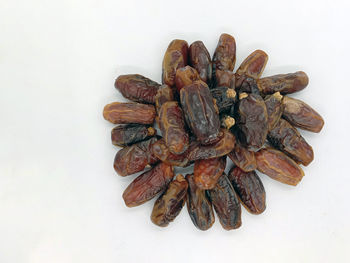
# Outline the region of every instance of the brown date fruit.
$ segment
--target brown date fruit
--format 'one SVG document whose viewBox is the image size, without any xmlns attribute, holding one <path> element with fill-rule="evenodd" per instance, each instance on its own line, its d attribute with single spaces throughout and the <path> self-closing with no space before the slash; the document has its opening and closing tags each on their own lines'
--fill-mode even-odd
<svg viewBox="0 0 350 263">
<path fill-rule="evenodd" d="M 207 193 L 205 190 L 198 188 L 194 181 L 193 174 L 186 175 L 186 179 L 188 183 L 188 187 L 187 198 L 186 200 L 188 212 L 193 223 L 197 228 L 204 231 L 209 229 L 215 222 L 215 218 L 211 202 Z"/>
<path fill-rule="evenodd" d="M 260 91 L 257 84 L 256 80 L 250 77 L 240 79 L 240 81 L 242 81 L 240 85 L 236 87 L 236 88 L 239 93 L 239 94 L 244 92 L 248 93 L 252 93 L 255 94 L 260 95 Z M 241 82 L 236 82 L 239 83 Z"/>
<path fill-rule="evenodd" d="M 175 39 L 169 45 L 166 51 L 163 59 L 162 68 L 162 83 L 168 85 L 173 88 L 175 84 L 175 80 L 176 70 L 179 68 L 185 67 L 187 65 L 188 51 L 188 44 L 187 42 L 183 40 Z"/>
<path fill-rule="evenodd" d="M 160 163 L 154 167 L 150 170 L 145 172 L 132 181 L 128 187 L 124 190 L 123 197 L 126 206 L 130 207 L 134 207 L 142 204 L 150 200 L 154 197 L 159 193 L 165 190 L 167 186 L 172 180 L 174 176 L 174 172 L 173 167 L 164 163 Z"/>
<path fill-rule="evenodd" d="M 306 166 L 313 160 L 314 156 L 313 149 L 305 140 L 297 130 L 296 128 L 295 128 L 285 120 L 281 118 L 276 125 L 268 134 L 268 139 L 271 144 L 276 148 L 284 152 L 298 163 L 300 163 Z"/>
<path fill-rule="evenodd" d="M 277 150 L 270 148 L 265 148 L 255 153 L 257 164 L 257 168 L 260 172 L 265 174 L 272 178 L 272 179 L 276 180 L 285 184 L 296 186 L 300 182 L 304 175 L 303 170 L 293 160 L 283 153 Z"/>
<path fill-rule="evenodd" d="M 121 176 L 125 176 L 133 174 L 144 170 L 147 167 L 145 166 L 154 164 L 158 161 L 158 157 L 154 156 L 151 150 L 152 144 L 157 141 L 157 137 L 153 137 L 145 141 L 140 142 L 124 148 L 118 151 L 115 157 L 114 162 L 114 168 L 117 173 Z"/>
<path fill-rule="evenodd" d="M 167 85 L 165 84 L 161 86 L 160 87 L 158 90 L 156 95 L 155 96 L 155 104 L 157 112 L 159 113 L 161 106 L 166 102 L 170 101 L 174 101 L 174 95 L 173 90 Z"/>
<path fill-rule="evenodd" d="M 120 125 L 113 128 L 111 132 L 111 136 L 112 144 L 118 146 L 123 147 L 131 145 L 149 138 L 155 135 L 156 134 L 156 130 L 152 127 L 146 126 L 147 125 L 134 124 L 130 124 L 128 125 Z"/>
<path fill-rule="evenodd" d="M 235 38 L 228 34 L 223 33 L 220 37 L 215 51 L 213 57 L 213 76 L 216 76 L 216 70 L 226 70 L 233 71 L 235 65 L 236 57 L 236 45 Z"/>
<path fill-rule="evenodd" d="M 299 70 L 298 72 L 286 74 L 281 74 L 262 78 L 257 81 L 259 89 L 263 94 L 272 94 L 279 91 L 282 95 L 293 93 L 299 91 L 303 89 L 307 86 L 309 81 L 307 74 Z"/>
<path fill-rule="evenodd" d="M 241 208 L 239 200 L 237 195 L 230 181 L 224 172 L 219 178 L 215 187 L 209 191 L 212 203 L 222 226 L 226 230 L 238 229 L 241 225 Z"/>
<path fill-rule="evenodd" d="M 226 87 L 231 89 L 235 89 L 236 85 L 235 82 L 236 78 L 234 73 L 232 71 L 226 70 L 219 70 L 217 69 L 215 73 L 215 83 L 213 86 L 213 88 L 218 87 L 222 87 L 220 86 Z"/>
<path fill-rule="evenodd" d="M 237 133 L 239 141 L 251 151 L 256 151 L 260 149 L 264 144 L 266 140 L 268 129 L 268 120 L 267 111 L 264 100 L 262 99 L 260 95 L 254 94 L 241 93 L 239 97 L 239 101 L 237 109 L 237 117 L 236 121 Z"/>
<path fill-rule="evenodd" d="M 323 118 L 312 108 L 307 104 L 300 100 L 292 98 L 285 96 L 283 99 L 283 104 L 284 108 L 283 113 L 283 117 L 291 124 L 296 127 L 309 131 L 317 133 L 320 132 L 324 124 Z"/>
<path fill-rule="evenodd" d="M 155 96 L 157 92 L 160 85 L 158 83 L 138 74 L 129 74 L 127 75 L 122 75 L 117 78 L 115 82 L 115 88 L 120 91 L 123 96 L 128 99 L 137 102 L 155 104 Z"/>
<path fill-rule="evenodd" d="M 138 103 L 125 103 L 113 102 L 115 103 L 107 104 L 104 108 L 103 113 L 103 117 L 108 121 L 114 124 L 127 124 L 131 123 L 146 124 L 152 124 L 156 116 L 155 109 L 153 105 L 142 104 Z"/>
<path fill-rule="evenodd" d="M 220 113 L 227 112 L 229 111 L 236 101 L 236 94 L 235 90 L 224 86 L 221 86 L 210 90 L 211 94 L 215 100 L 216 107 L 217 106 Z"/>
<path fill-rule="evenodd" d="M 181 89 L 180 95 L 181 103 L 185 116 L 186 121 L 188 125 L 191 129 L 194 134 L 197 138 L 202 144 L 210 144 L 215 142 L 219 139 L 218 137 L 220 129 L 220 121 L 219 116 L 215 108 L 213 98 L 207 85 L 202 81 L 195 81 L 194 83 L 185 87 Z"/>
<path fill-rule="evenodd" d="M 230 171 L 228 177 L 230 180 L 235 191 L 239 197 L 240 200 L 243 205 L 250 213 L 255 214 L 261 214 L 266 208 L 266 195 L 264 187 L 260 179 L 255 171 L 246 172 L 238 167 L 233 167 Z"/>
<path fill-rule="evenodd" d="M 215 158 L 209 159 L 197 160 L 194 165 L 194 180 L 197 186 L 202 189 L 209 189 L 213 188 L 216 184 L 217 181 L 224 171 L 226 166 L 226 156 L 224 157 Z"/>
<path fill-rule="evenodd" d="M 264 99 L 267 110 L 268 116 L 268 129 L 269 131 L 273 129 L 281 117 L 283 112 L 283 106 L 282 102 L 283 96 L 278 92 L 277 92 L 273 94 L 265 97 Z"/>
<path fill-rule="evenodd" d="M 260 50 L 257 50 L 252 53 L 243 61 L 239 67 L 236 72 L 236 79 L 237 77 L 236 86 L 240 86 L 244 79 L 248 77 L 255 79 L 261 78 L 260 77 L 266 65 L 268 60 L 268 56 L 264 51 Z"/>
<path fill-rule="evenodd" d="M 187 192 L 188 184 L 184 177 L 180 173 L 176 178 L 176 179 L 169 183 L 168 187 L 164 193 L 158 198 L 154 204 L 153 211 L 152 209 L 151 219 L 153 223 L 159 226 L 164 227 L 168 226 L 169 223 L 172 222 L 181 211 L 185 203 Z"/>
<path fill-rule="evenodd" d="M 152 146 L 151 151 L 153 155 L 163 162 L 171 165 L 176 166 L 184 167 L 188 165 L 189 161 L 187 157 L 187 152 L 184 153 L 179 155 L 174 154 L 170 152 L 168 147 L 166 146 L 164 138 L 163 138 L 152 144 Z"/>
<path fill-rule="evenodd" d="M 160 110 L 159 115 L 159 124 L 162 135 L 168 148 L 171 153 L 176 154 L 181 154 L 185 152 L 188 148 L 189 142 L 189 137 L 185 129 L 185 124 L 182 110 L 176 101 L 170 101 L 172 102 L 167 102 L 163 104 Z"/>
<path fill-rule="evenodd" d="M 211 60 L 210 55 L 203 42 L 201 41 L 195 41 L 190 45 L 189 50 L 189 63 L 198 73 L 201 80 L 205 82 L 209 85 L 211 84 L 212 72 L 212 64 Z"/>
<path fill-rule="evenodd" d="M 235 124 L 235 119 L 232 117 L 228 115 L 222 115 L 221 117 L 220 115 L 221 123 L 221 127 L 226 128 L 224 129 L 230 130 Z"/>
<path fill-rule="evenodd" d="M 180 90 L 185 86 L 192 84 L 194 81 L 199 80 L 200 80 L 200 77 L 196 69 L 193 68 L 189 66 L 184 67 L 176 69 L 175 83 L 178 93 L 180 93 Z"/>
<path fill-rule="evenodd" d="M 236 166 L 237 166 L 244 171 L 247 172 L 255 170 L 257 166 L 254 152 L 250 151 L 237 142 L 234 149 L 228 155 L 228 156 Z"/>
<path fill-rule="evenodd" d="M 190 162 L 202 159 L 208 159 L 220 157 L 226 155 L 230 152 L 232 151 L 235 146 L 236 140 L 234 135 L 229 131 L 225 129 L 221 129 L 221 136 L 219 136 L 220 140 L 215 143 L 210 145 L 202 145 L 197 141 L 191 142 L 188 151 L 187 157 Z"/>
</svg>

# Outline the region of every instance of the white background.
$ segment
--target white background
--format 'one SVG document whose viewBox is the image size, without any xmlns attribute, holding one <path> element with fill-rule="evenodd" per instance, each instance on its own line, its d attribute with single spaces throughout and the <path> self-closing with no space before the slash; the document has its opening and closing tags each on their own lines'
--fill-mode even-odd
<svg viewBox="0 0 350 263">
<path fill-rule="evenodd" d="M 114 262 L 349 262 L 350 225 L 349 196 L 350 185 L 349 164 L 349 60 L 349 4 L 348 0 L 238 1 L 127 1 L 113 0 L 109 1 L 87 0 L 35 1 L 0 0 L 0 259 L 0 263 Z M 123 190 L 135 176 L 121 178 L 115 174 L 112 164 L 117 148 L 110 144 L 110 131 L 113 126 L 102 118 L 102 107 L 108 103 L 123 100 L 113 86 L 116 76 L 127 73 L 139 73 L 160 82 L 162 56 L 169 42 L 175 38 L 186 39 L 189 43 L 201 39 L 212 54 L 222 31 L 230 33 L 237 39 L 237 65 L 251 52 L 259 48 L 269 53 L 269 61 L 263 76 L 304 70 L 310 77 L 309 87 L 294 96 L 303 99 L 323 115 L 326 124 L 320 134 L 301 132 L 314 149 L 315 161 L 305 169 L 306 176 L 297 187 L 286 186 L 261 175 L 267 194 L 267 209 L 260 217 L 249 214 L 243 209 L 242 215 L 243 225 L 239 230 L 229 232 L 222 229 L 218 221 L 208 232 L 201 232 L 194 227 L 185 209 L 168 228 L 157 228 L 149 219 L 153 202 L 131 209 L 125 206 L 121 197 Z"/>
</svg>

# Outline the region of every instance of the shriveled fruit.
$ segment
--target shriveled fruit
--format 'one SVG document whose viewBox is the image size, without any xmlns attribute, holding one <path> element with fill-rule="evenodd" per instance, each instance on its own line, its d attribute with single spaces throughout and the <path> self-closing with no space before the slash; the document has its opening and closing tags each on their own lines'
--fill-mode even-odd
<svg viewBox="0 0 350 263">
<path fill-rule="evenodd" d="M 215 77 L 216 70 L 226 70 L 233 71 L 236 59 L 236 45 L 235 38 L 228 34 L 223 33 L 220 37 L 215 51 L 213 57 L 213 74 Z"/>
<path fill-rule="evenodd" d="M 167 85 L 165 84 L 161 86 L 160 87 L 158 90 L 156 95 L 155 96 L 155 103 L 157 112 L 159 113 L 161 106 L 166 102 L 170 101 L 174 101 L 174 95 L 173 90 Z"/>
<path fill-rule="evenodd" d="M 146 125 L 134 124 L 130 124 L 128 125 L 120 125 L 113 128 L 111 132 L 111 136 L 112 144 L 118 146 L 125 147 L 144 140 L 155 135 L 156 134 L 156 130 L 152 127 Z"/>
<path fill-rule="evenodd" d="M 189 64 L 195 69 L 196 69 L 199 75 L 201 80 L 205 82 L 209 85 L 211 84 L 212 72 L 212 64 L 211 60 L 210 55 L 203 42 L 201 41 L 195 41 L 190 45 L 189 50 Z"/>
<path fill-rule="evenodd" d="M 278 92 L 277 92 L 272 95 L 266 96 L 264 99 L 267 110 L 268 116 L 268 129 L 269 131 L 273 129 L 281 117 L 283 112 L 283 106 L 282 102 L 283 96 Z"/>
<path fill-rule="evenodd" d="M 224 86 L 222 86 L 210 90 L 210 91 L 212 95 L 215 100 L 215 103 L 220 113 L 227 112 L 231 109 L 236 101 L 236 94 L 235 90 Z"/>
<path fill-rule="evenodd" d="M 232 71 L 228 70 L 219 70 L 217 69 L 215 73 L 215 82 L 213 88 L 220 87 L 226 87 L 231 89 L 235 89 L 235 83 L 236 79 L 235 75 Z"/>
<path fill-rule="evenodd" d="M 176 179 L 170 182 L 166 190 L 156 201 L 152 210 L 151 219 L 153 223 L 159 226 L 164 227 L 168 226 L 169 223 L 172 222 L 181 211 L 185 203 L 187 192 L 188 184 L 184 177 L 180 173 L 176 178 Z"/>
<path fill-rule="evenodd" d="M 244 171 L 248 172 L 256 169 L 256 161 L 254 152 L 250 151 L 239 143 L 237 142 L 234 149 L 228 155 L 228 156 L 232 161 L 233 163 Z"/>
<path fill-rule="evenodd" d="M 173 167 L 164 163 L 160 163 L 154 167 L 150 170 L 140 175 L 135 179 L 131 183 L 125 190 L 123 194 L 123 198 L 126 206 L 130 207 L 134 207 L 142 204 L 150 200 L 154 197 L 160 192 L 164 191 L 173 178 L 174 174 Z"/>
<path fill-rule="evenodd" d="M 197 186 L 202 189 L 209 189 L 213 188 L 216 184 L 217 181 L 224 171 L 226 166 L 226 157 L 218 157 L 220 158 L 205 159 L 196 161 L 194 165 L 194 180 Z"/>
<path fill-rule="evenodd" d="M 163 138 L 152 144 L 152 146 L 151 151 L 153 155 L 163 162 L 175 166 L 186 167 L 189 163 L 189 161 L 187 156 L 187 152 L 177 155 L 170 152 L 168 147 L 166 146 L 164 138 Z"/>
<path fill-rule="evenodd" d="M 200 80 L 200 77 L 197 71 L 193 68 L 189 66 L 184 66 L 186 67 L 179 68 L 176 70 L 175 83 L 176 87 L 178 92 L 185 86 L 192 84 L 194 81 L 199 80 Z"/>
</svg>

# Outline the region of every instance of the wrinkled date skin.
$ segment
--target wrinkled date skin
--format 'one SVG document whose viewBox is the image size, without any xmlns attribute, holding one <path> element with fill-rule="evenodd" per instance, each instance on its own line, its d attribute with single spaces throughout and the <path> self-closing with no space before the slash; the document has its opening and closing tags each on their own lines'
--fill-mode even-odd
<svg viewBox="0 0 350 263">
<path fill-rule="evenodd" d="M 201 145 L 198 141 L 192 142 L 190 144 L 188 151 L 187 157 L 190 162 L 202 159 L 208 159 L 220 157 L 226 155 L 234 149 L 236 141 L 235 136 L 229 131 L 225 129 L 221 129 L 221 134 L 219 141 L 213 144 L 209 145 Z"/>
<path fill-rule="evenodd" d="M 266 65 L 268 60 L 268 56 L 264 51 L 260 50 L 256 50 L 247 57 L 242 63 L 239 67 L 236 72 L 236 76 L 237 80 L 236 85 L 240 86 L 241 82 L 246 78 L 249 77 L 255 79 L 259 79 Z"/>
<path fill-rule="evenodd" d="M 300 100 L 292 98 L 285 96 L 283 99 L 283 107 L 284 105 L 283 117 L 290 123 L 294 126 L 305 130 L 317 133 L 320 132 L 324 124 L 323 118 L 313 109 L 307 104 Z"/>
<path fill-rule="evenodd" d="M 155 96 L 157 92 L 160 85 L 158 83 L 138 74 L 130 74 L 128 75 L 122 75 L 117 78 L 115 82 L 115 88 L 120 91 L 123 96 L 128 99 L 137 102 L 155 104 Z"/>
<path fill-rule="evenodd" d="M 264 144 L 266 140 L 268 129 L 268 120 L 267 111 L 264 100 L 259 96 L 261 95 L 253 94 L 241 93 L 239 103 L 237 109 L 237 132 L 238 138 L 243 145 L 247 147 L 248 150 L 252 151 L 256 151 L 260 149 Z"/>
<path fill-rule="evenodd" d="M 228 156 L 236 166 L 237 166 L 244 171 L 247 172 L 255 170 L 257 166 L 254 152 L 250 151 L 237 142 L 235 146 L 234 150 L 229 153 Z"/>
<path fill-rule="evenodd" d="M 241 208 L 239 200 L 237 194 L 236 194 L 232 185 L 226 174 L 223 174 L 218 180 L 217 184 L 213 189 L 209 190 L 212 203 L 222 226 L 226 230 L 238 229 L 241 225 Z"/>
<path fill-rule="evenodd" d="M 274 128 L 268 134 L 268 139 L 271 144 L 276 148 L 282 151 L 288 155 L 298 163 L 300 163 L 306 166 L 311 163 L 314 157 L 313 149 L 305 140 L 295 128 L 285 120 L 281 118 Z"/>
<path fill-rule="evenodd" d="M 194 134 L 197 138 L 202 144 L 210 144 L 215 142 L 220 138 L 218 138 L 220 127 L 220 121 L 219 116 L 215 108 L 213 98 L 207 85 L 202 81 L 197 81 L 183 88 L 180 93 L 181 104 L 184 111 L 186 121 L 188 125 L 191 129 Z"/>
<path fill-rule="evenodd" d="M 233 71 L 235 65 L 236 57 L 236 45 L 235 38 L 228 34 L 223 33 L 220 37 L 215 51 L 213 57 L 213 76 L 216 76 L 216 70 L 226 70 Z"/>
<path fill-rule="evenodd" d="M 188 148 L 189 144 L 189 137 L 185 129 L 185 124 L 181 107 L 179 107 L 178 102 L 174 101 L 170 101 L 172 102 L 167 102 L 163 104 L 160 110 L 159 115 L 159 126 L 166 144 L 170 152 L 174 154 L 181 154 L 185 152 Z"/>
<path fill-rule="evenodd" d="M 150 200 L 154 197 L 160 192 L 164 191 L 173 178 L 174 174 L 173 167 L 164 163 L 160 163 L 150 170 L 142 174 L 132 181 L 130 185 L 126 188 L 123 194 L 123 198 L 126 206 L 130 207 L 134 207 L 142 204 Z"/>
<path fill-rule="evenodd" d="M 107 104 L 104 108 L 103 113 L 103 117 L 108 121 L 114 124 L 127 124 L 131 123 L 146 124 L 152 124 L 156 116 L 155 108 L 153 105 L 149 105 L 137 103 L 125 103 L 113 102 L 115 103 Z"/>
<path fill-rule="evenodd" d="M 220 113 L 227 112 L 229 111 L 236 101 L 236 94 L 235 90 L 224 86 L 221 86 L 210 90 L 212 95 L 215 100 L 215 103 Z"/>
<path fill-rule="evenodd" d="M 114 161 L 114 168 L 117 173 L 121 176 L 125 176 L 133 174 L 144 170 L 147 167 L 145 166 L 154 164 L 158 162 L 158 158 L 152 154 L 151 148 L 153 143 L 157 141 L 157 137 L 152 137 L 151 139 L 137 143 L 119 150 L 116 155 Z"/>
<path fill-rule="evenodd" d="M 235 89 L 235 82 L 236 78 L 234 73 L 232 71 L 226 70 L 219 70 L 217 69 L 215 73 L 215 85 L 213 85 L 213 88 L 218 87 L 226 87 L 231 89 Z"/>
<path fill-rule="evenodd" d="M 205 82 L 210 86 L 211 82 L 212 74 L 212 64 L 209 52 L 202 41 L 195 41 L 190 45 L 189 50 L 189 63 L 199 74 L 200 79 Z"/>
<path fill-rule="evenodd" d="M 175 80 L 176 70 L 179 68 L 185 67 L 187 65 L 188 51 L 188 44 L 187 42 L 183 40 L 175 39 L 169 45 L 165 53 L 162 65 L 162 83 L 168 85 L 173 88 L 175 84 Z"/>
<path fill-rule="evenodd" d="M 228 176 L 241 202 L 247 210 L 253 214 L 260 214 L 265 211 L 266 207 L 266 195 L 264 187 L 260 179 L 255 171 L 246 172 L 242 170 L 238 167 L 233 167 L 230 171 Z"/>
<path fill-rule="evenodd" d="M 153 155 L 163 162 L 175 166 L 186 167 L 189 163 L 189 161 L 187 157 L 187 150 L 185 153 L 178 155 L 174 154 L 170 152 L 168 147 L 166 146 L 164 138 L 163 138 L 152 144 L 152 146 L 151 151 Z"/>
<path fill-rule="evenodd" d="M 252 93 L 255 94 L 260 95 L 260 91 L 257 84 L 256 80 L 250 77 L 246 77 L 248 78 L 242 78 L 239 80 L 243 82 L 237 87 L 235 88 L 237 89 L 239 94 L 244 92 L 248 93 Z"/>
<path fill-rule="evenodd" d="M 296 186 L 300 182 L 304 175 L 303 171 L 293 160 L 283 153 L 277 150 L 270 148 L 265 148 L 267 149 L 262 149 L 258 152 L 255 153 L 257 162 L 257 169 L 262 173 L 267 175 L 273 179 L 285 184 Z"/>
<path fill-rule="evenodd" d="M 213 188 L 216 184 L 216 183 L 219 178 L 223 173 L 226 166 L 226 155 L 225 157 L 215 158 L 204 160 L 199 160 L 195 162 L 194 167 L 194 180 L 197 186 L 202 189 L 209 189 Z"/>
<path fill-rule="evenodd" d="M 301 90 L 305 88 L 308 84 L 309 80 L 307 74 L 301 71 L 287 74 L 281 74 L 262 78 L 257 81 L 259 89 L 263 94 L 272 94 L 279 91 L 282 95 L 293 93 Z"/>
<path fill-rule="evenodd" d="M 164 84 L 159 88 L 155 97 L 155 104 L 157 113 L 159 114 L 160 109 L 162 105 L 166 102 L 175 100 L 173 91 L 168 85 Z M 157 123 L 159 123 L 159 119 L 158 116 L 156 117 Z"/>
<path fill-rule="evenodd" d="M 193 174 L 186 175 L 186 179 L 188 183 L 188 191 L 186 200 L 188 212 L 193 223 L 197 228 L 204 231 L 209 229 L 215 222 L 215 218 L 211 202 L 206 191 L 202 189 L 198 188 L 194 181 Z"/>
<path fill-rule="evenodd" d="M 111 134 L 111 136 L 112 144 L 118 146 L 123 147 L 128 146 L 133 144 L 147 139 L 155 135 L 156 134 L 156 130 L 152 127 L 146 126 L 147 125 L 134 124 L 131 124 L 127 125 L 120 125 L 112 129 Z"/>
<path fill-rule="evenodd" d="M 200 77 L 197 71 L 193 68 L 189 66 L 185 66 L 187 67 L 180 68 L 176 70 L 175 83 L 178 93 L 180 93 L 180 90 L 185 86 L 192 84 L 194 81 L 199 80 L 200 80 Z"/>
<path fill-rule="evenodd" d="M 156 201 L 152 210 L 151 219 L 153 223 L 159 226 L 164 227 L 168 226 L 170 222 L 172 222 L 181 211 L 185 203 L 187 192 L 188 184 L 184 177 L 180 173 L 174 181 L 170 182 L 167 189 Z"/>
<path fill-rule="evenodd" d="M 272 130 L 280 119 L 282 115 L 284 106 L 283 106 L 282 102 L 283 96 L 278 92 L 277 92 L 272 95 L 266 96 L 264 100 L 267 109 L 268 117 L 268 131 Z"/>
</svg>

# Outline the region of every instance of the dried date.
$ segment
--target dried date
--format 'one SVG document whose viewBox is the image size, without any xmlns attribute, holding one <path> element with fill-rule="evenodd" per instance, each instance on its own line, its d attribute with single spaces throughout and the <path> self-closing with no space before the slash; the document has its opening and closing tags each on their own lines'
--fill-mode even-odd
<svg viewBox="0 0 350 263">
<path fill-rule="evenodd" d="M 103 113 L 103 117 L 108 121 L 114 124 L 127 124 L 131 123 L 146 124 L 152 124 L 156 116 L 155 109 L 153 105 L 142 104 L 138 103 L 125 103 L 113 102 L 115 103 L 107 104 L 104 108 Z"/>
<path fill-rule="evenodd" d="M 236 78 L 234 73 L 232 71 L 226 70 L 219 70 L 217 69 L 215 73 L 215 83 L 213 86 L 213 88 L 218 87 L 226 87 L 231 89 L 235 89 L 235 82 Z"/>
<path fill-rule="evenodd" d="M 185 66 L 187 67 L 180 68 L 176 70 L 175 83 L 178 93 L 180 93 L 180 90 L 185 86 L 192 84 L 194 81 L 199 80 L 200 80 L 200 77 L 196 69 L 193 68 L 189 66 Z"/>
<path fill-rule="evenodd" d="M 188 212 L 193 223 L 197 228 L 204 231 L 210 228 L 215 222 L 215 218 L 211 202 L 206 191 L 202 189 L 198 188 L 194 181 L 193 174 L 186 175 L 186 179 L 188 183 L 188 191 L 186 200 Z"/>
<path fill-rule="evenodd" d="M 138 74 L 130 74 L 128 75 L 122 75 L 117 78 L 115 82 L 115 88 L 120 91 L 123 96 L 128 99 L 137 102 L 144 103 L 148 103 L 155 104 L 155 96 L 160 86 L 158 83 Z"/>
<path fill-rule="evenodd" d="M 219 112 L 221 113 L 230 111 L 231 107 L 233 106 L 236 101 L 236 94 L 235 90 L 224 86 L 222 86 L 210 90 L 210 91 L 212 95 L 215 100 L 215 103 L 218 108 Z"/>
<path fill-rule="evenodd" d="M 152 127 L 146 126 L 147 125 L 134 124 L 131 124 L 127 125 L 120 125 L 112 129 L 111 134 L 111 136 L 112 144 L 118 146 L 123 147 L 128 146 L 133 144 L 147 139 L 155 135 L 156 134 L 156 130 Z"/>
<path fill-rule="evenodd" d="M 159 88 L 155 97 L 155 103 L 157 112 L 159 113 L 161 106 L 166 102 L 170 101 L 174 101 L 174 95 L 173 91 L 167 84 L 163 85 Z"/>
<path fill-rule="evenodd" d="M 226 70 L 233 71 L 236 59 L 236 45 L 235 38 L 228 34 L 223 33 L 220 37 L 215 51 L 213 57 L 213 76 L 216 76 L 216 70 Z"/>
<path fill-rule="evenodd" d="M 169 223 L 172 222 L 181 211 L 185 203 L 187 192 L 188 184 L 184 177 L 180 173 L 174 181 L 170 182 L 165 192 L 158 198 L 154 204 L 153 211 L 152 209 L 151 219 L 153 223 L 159 226 L 164 227 L 168 226 Z"/>
<path fill-rule="evenodd" d="M 268 139 L 271 144 L 276 148 L 284 152 L 298 163 L 300 163 L 306 166 L 313 160 L 314 156 L 313 150 L 312 148 L 295 128 L 285 120 L 281 118 L 276 125 L 268 134 Z"/>
<path fill-rule="evenodd" d="M 215 158 L 204 160 L 206 159 L 196 161 L 194 165 L 194 180 L 197 186 L 202 189 L 209 189 L 213 188 L 216 184 L 217 181 L 224 171 L 226 166 L 226 155 L 225 157 Z"/>
<path fill-rule="evenodd" d="M 160 163 L 154 167 L 150 170 L 140 175 L 135 179 L 131 183 L 125 190 L 123 194 L 123 198 L 126 206 L 130 207 L 134 207 L 142 204 L 150 200 L 154 197 L 160 192 L 164 191 L 173 178 L 174 174 L 173 167 L 164 163 Z"/>
<path fill-rule="evenodd" d="M 284 108 L 283 113 L 283 117 L 290 123 L 294 126 L 302 129 L 317 133 L 320 132 L 324 124 L 323 118 L 312 108 L 307 104 L 300 100 L 292 98 L 285 96 L 283 99 L 283 104 Z"/>
<path fill-rule="evenodd" d="M 257 166 L 254 152 L 250 151 L 237 142 L 234 149 L 228 155 L 228 156 L 236 166 L 237 166 L 244 171 L 247 172 L 255 170 Z"/>
<path fill-rule="evenodd" d="M 174 154 L 170 152 L 168 147 L 166 146 L 165 141 L 164 139 L 161 139 L 152 144 L 152 146 L 151 151 L 153 155 L 163 162 L 175 166 L 186 167 L 189 163 L 189 161 L 187 156 L 187 152 L 184 153 L 179 155 Z"/>
<path fill-rule="evenodd" d="M 212 74 L 212 64 L 211 60 L 210 55 L 203 42 L 201 41 L 195 41 L 190 45 L 189 50 L 189 63 L 198 73 L 201 80 L 205 82 L 210 86 L 211 82 Z"/>
<path fill-rule="evenodd" d="M 119 150 L 116 155 L 114 161 L 114 168 L 117 173 L 121 176 L 125 176 L 133 174 L 144 170 L 147 165 L 152 165 L 158 162 L 158 158 L 153 154 L 151 150 L 152 144 L 157 141 L 157 137 L 152 137 L 151 139 L 137 143 Z"/>
<path fill-rule="evenodd" d="M 230 171 L 228 176 L 241 202 L 246 209 L 250 212 L 254 214 L 261 214 L 266 208 L 266 195 L 264 187 L 260 179 L 255 171 L 246 172 L 238 167 L 233 167 Z"/>
<path fill-rule="evenodd" d="M 304 175 L 303 171 L 293 160 L 283 153 L 277 150 L 270 148 L 265 148 L 255 153 L 256 158 L 257 162 L 257 169 L 262 173 L 267 175 L 273 179 L 285 184 L 296 186 L 300 182 Z"/>
<path fill-rule="evenodd" d="M 268 117 L 268 129 L 269 131 L 273 129 L 274 128 L 281 117 L 283 112 L 283 106 L 282 102 L 283 96 L 278 92 L 277 92 L 272 95 L 266 96 L 264 100 L 267 109 Z"/>
<path fill-rule="evenodd" d="M 216 185 L 213 189 L 209 190 L 211 199 L 213 205 L 217 215 L 223 228 L 227 230 L 238 229 L 241 225 L 241 208 L 240 203 L 232 185 L 226 174 L 222 174 L 219 178 Z"/>
</svg>

